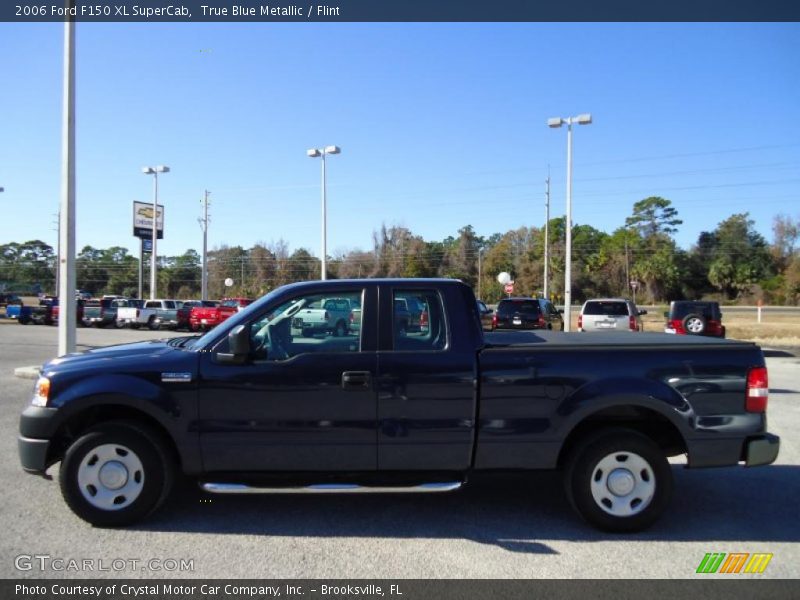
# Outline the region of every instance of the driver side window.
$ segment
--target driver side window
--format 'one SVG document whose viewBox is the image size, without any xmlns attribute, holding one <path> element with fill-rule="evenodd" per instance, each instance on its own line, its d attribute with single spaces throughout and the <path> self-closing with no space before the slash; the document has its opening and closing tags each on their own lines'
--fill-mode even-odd
<svg viewBox="0 0 800 600">
<path fill-rule="evenodd" d="M 284 361 L 304 353 L 359 352 L 361 343 L 361 322 L 362 290 L 352 291 L 298 296 L 273 308 L 251 324 L 250 338 L 256 361 Z"/>
</svg>

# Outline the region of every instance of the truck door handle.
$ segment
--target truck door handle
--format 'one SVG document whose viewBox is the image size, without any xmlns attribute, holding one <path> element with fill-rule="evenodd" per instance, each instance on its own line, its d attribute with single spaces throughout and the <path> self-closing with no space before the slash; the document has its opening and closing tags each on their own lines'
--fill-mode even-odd
<svg viewBox="0 0 800 600">
<path fill-rule="evenodd" d="M 371 372 L 367 371 L 347 371 L 342 373 L 342 389 L 365 389 L 370 387 L 371 381 Z"/>
</svg>

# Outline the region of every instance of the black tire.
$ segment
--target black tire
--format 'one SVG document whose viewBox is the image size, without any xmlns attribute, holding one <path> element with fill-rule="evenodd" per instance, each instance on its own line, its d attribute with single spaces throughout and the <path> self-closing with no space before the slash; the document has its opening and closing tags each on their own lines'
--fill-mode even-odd
<svg viewBox="0 0 800 600">
<path fill-rule="evenodd" d="M 120 329 L 125 328 L 126 324 L 125 322 L 118 320 L 120 319 L 115 319 L 114 321 L 114 325 L 116 329 Z"/>
<path fill-rule="evenodd" d="M 155 316 L 151 316 L 148 321 L 147 325 L 149 329 L 154 331 L 159 330 L 160 326 L 160 324 L 157 320 Z"/>
<path fill-rule="evenodd" d="M 98 424 L 79 437 L 68 449 L 61 464 L 59 479 L 62 494 L 70 509 L 80 518 L 98 527 L 117 527 L 129 525 L 146 517 L 158 508 L 169 495 L 175 476 L 175 465 L 171 453 L 156 433 L 146 426 L 135 422 L 116 421 Z M 116 488 L 99 488 L 86 480 L 95 480 L 100 487 L 100 469 L 112 463 L 123 464 L 125 484 Z M 137 464 L 132 468 L 127 468 L 121 461 Z M 104 503 L 108 508 L 97 506 Z"/>
<path fill-rule="evenodd" d="M 26 325 L 30 323 L 31 323 L 31 321 L 30 317 L 19 317 L 18 319 L 18 323 L 22 325 Z"/>
<path fill-rule="evenodd" d="M 314 334 L 313 329 L 309 328 L 303 328 L 301 332 L 302 337 L 304 337 L 308 338 L 313 337 Z"/>
<path fill-rule="evenodd" d="M 140 328 L 140 324 L 132 321 L 130 325 L 131 329 L 137 330 Z"/>
<path fill-rule="evenodd" d="M 633 532 L 645 529 L 654 523 L 665 510 L 670 500 L 673 485 L 672 474 L 669 464 L 660 448 L 650 439 L 634 431 L 626 429 L 608 429 L 589 437 L 574 449 L 567 460 L 564 479 L 567 496 L 572 506 L 588 523 L 601 530 L 612 532 Z M 614 482 L 609 478 L 615 475 L 619 492 L 612 492 Z"/>
<path fill-rule="evenodd" d="M 684 318 L 682 322 L 684 329 L 688 335 L 700 335 L 704 334 L 707 328 L 707 323 L 705 318 L 701 314 L 691 313 Z"/>
</svg>

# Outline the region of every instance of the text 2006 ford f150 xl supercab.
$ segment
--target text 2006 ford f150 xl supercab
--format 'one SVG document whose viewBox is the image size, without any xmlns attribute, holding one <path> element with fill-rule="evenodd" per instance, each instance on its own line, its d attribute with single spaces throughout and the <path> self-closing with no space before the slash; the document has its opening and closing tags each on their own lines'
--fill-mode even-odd
<svg viewBox="0 0 800 600">
<path fill-rule="evenodd" d="M 136 343 L 68 355 L 45 364 L 31 404 L 21 416 L 19 448 L 23 469 L 39 474 L 60 460 L 60 483 L 65 500 L 77 515 L 98 526 L 121 526 L 144 518 L 163 502 L 178 471 L 197 478 L 207 492 L 370 491 L 447 491 L 461 486 L 473 471 L 562 469 L 570 503 L 590 524 L 609 531 L 634 531 L 650 525 L 667 506 L 673 484 L 668 456 L 687 454 L 689 467 L 769 464 L 777 458 L 780 439 L 766 432 L 767 374 L 761 349 L 750 343 L 649 333 L 636 336 L 543 333 L 483 334 L 472 289 L 457 280 L 375 280 L 302 282 L 279 288 L 203 336 Z M 334 296 L 362 306 L 361 327 L 342 336 L 291 337 L 293 317 L 299 310 Z M 428 328 L 417 333 L 401 332 L 393 324 L 395 299 L 413 297 L 428 313 Z"/>
</svg>

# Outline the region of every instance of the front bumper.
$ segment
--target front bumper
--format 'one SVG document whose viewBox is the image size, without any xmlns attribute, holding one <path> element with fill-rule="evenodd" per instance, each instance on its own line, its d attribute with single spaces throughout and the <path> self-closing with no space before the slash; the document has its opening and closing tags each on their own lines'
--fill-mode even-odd
<svg viewBox="0 0 800 600">
<path fill-rule="evenodd" d="M 770 464 L 774 462 L 778 456 L 780 445 L 780 437 L 768 433 L 756 438 L 752 438 L 747 441 L 745 445 L 745 462 L 746 466 L 757 466 Z"/>
<path fill-rule="evenodd" d="M 26 471 L 34 473 L 43 473 L 49 465 L 47 463 L 50 441 L 41 439 L 27 438 L 20 435 L 18 438 L 18 451 L 22 468 Z"/>
<path fill-rule="evenodd" d="M 25 471 L 40 473 L 44 472 L 49 465 L 49 453 L 51 441 L 56 432 L 58 425 L 57 419 L 58 409 L 50 407 L 27 406 L 20 417 L 20 434 L 18 438 L 18 451 L 22 467 Z"/>
</svg>

